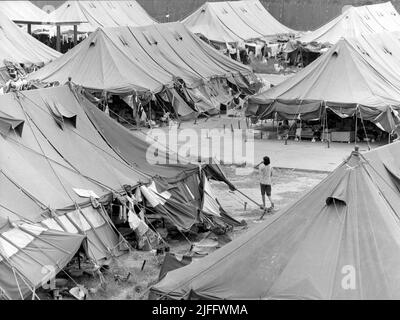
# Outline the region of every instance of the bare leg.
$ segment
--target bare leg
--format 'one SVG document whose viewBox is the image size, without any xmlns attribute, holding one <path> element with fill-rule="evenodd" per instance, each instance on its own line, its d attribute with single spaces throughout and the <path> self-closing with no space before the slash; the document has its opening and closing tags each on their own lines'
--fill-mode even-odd
<svg viewBox="0 0 400 320">
<path fill-rule="evenodd" d="M 274 204 L 271 196 L 268 196 L 268 198 L 271 204 L 271 208 L 274 208 Z M 265 207 L 265 204 L 264 205 Z"/>
<path fill-rule="evenodd" d="M 265 209 L 266 207 L 266 201 L 265 194 L 262 194 L 262 199 L 263 205 L 262 209 Z"/>
</svg>

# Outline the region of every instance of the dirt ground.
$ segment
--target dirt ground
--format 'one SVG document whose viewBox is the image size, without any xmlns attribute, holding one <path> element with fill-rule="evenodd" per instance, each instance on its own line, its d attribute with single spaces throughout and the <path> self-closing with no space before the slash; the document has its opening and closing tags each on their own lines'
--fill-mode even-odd
<svg viewBox="0 0 400 320">
<path fill-rule="evenodd" d="M 99 276 L 90 276 L 85 274 L 74 279 L 78 284 L 83 285 L 91 292 L 87 295 L 89 300 L 138 300 L 147 299 L 149 287 L 157 282 L 164 256 L 157 256 L 151 252 L 134 251 L 111 261 L 109 270 L 102 273 L 105 279 L 102 286 Z M 286 206 L 298 199 L 320 182 L 327 175 L 322 173 L 299 171 L 285 169 L 275 170 L 273 180 L 273 197 L 277 210 L 276 214 Z M 263 212 L 256 205 L 241 195 L 229 192 L 225 184 L 218 182 L 211 182 L 215 192 L 225 210 L 239 221 L 243 219 L 248 223 L 246 227 L 237 229 L 228 235 L 231 240 L 250 230 L 258 224 L 262 223 L 259 219 Z M 247 169 L 239 169 L 232 167 L 224 167 L 225 172 L 232 183 L 241 191 L 257 202 L 261 202 L 257 173 L 251 172 Z M 191 243 L 201 240 L 204 235 L 192 236 L 193 237 L 169 240 L 170 252 L 182 254 L 189 253 Z M 264 221 L 268 221 L 272 216 L 265 216 Z"/>
</svg>

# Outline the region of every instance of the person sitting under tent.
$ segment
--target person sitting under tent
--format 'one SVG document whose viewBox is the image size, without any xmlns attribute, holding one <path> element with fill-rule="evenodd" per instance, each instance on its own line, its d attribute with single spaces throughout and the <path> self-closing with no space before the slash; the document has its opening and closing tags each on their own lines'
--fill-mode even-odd
<svg viewBox="0 0 400 320">
<path fill-rule="evenodd" d="M 322 132 L 321 133 L 322 129 L 321 126 L 314 126 L 313 129 L 313 136 L 312 141 L 313 143 L 317 141 L 318 139 L 320 142 L 321 138 Z"/>
<path fill-rule="evenodd" d="M 231 45 L 228 43 L 226 43 L 228 55 L 232 58 L 230 59 L 237 60 L 237 55 L 238 51 L 236 47 L 235 48 L 233 44 Z"/>
<path fill-rule="evenodd" d="M 160 121 L 161 125 L 167 124 L 165 125 L 168 126 L 169 126 L 170 120 L 170 112 L 166 112 L 160 119 Z"/>
</svg>

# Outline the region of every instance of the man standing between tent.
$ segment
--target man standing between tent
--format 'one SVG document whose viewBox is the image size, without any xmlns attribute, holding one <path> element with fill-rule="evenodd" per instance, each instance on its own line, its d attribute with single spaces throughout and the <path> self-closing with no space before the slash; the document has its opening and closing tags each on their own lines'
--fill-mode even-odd
<svg viewBox="0 0 400 320">
<path fill-rule="evenodd" d="M 272 168 L 270 164 L 270 158 L 266 156 L 263 158 L 263 162 L 259 165 L 259 171 L 260 185 L 263 204 L 261 208 L 263 210 L 267 209 L 266 208 L 266 198 L 265 196 L 267 195 L 269 200 L 271 204 L 271 208 L 269 209 L 274 209 L 274 204 L 272 200 Z"/>
</svg>

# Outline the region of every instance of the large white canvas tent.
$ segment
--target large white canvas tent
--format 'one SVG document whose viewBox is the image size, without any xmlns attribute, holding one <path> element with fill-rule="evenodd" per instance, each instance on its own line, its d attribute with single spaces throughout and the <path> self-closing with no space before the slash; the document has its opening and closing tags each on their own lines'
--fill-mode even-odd
<svg viewBox="0 0 400 320">
<path fill-rule="evenodd" d="M 400 206 L 399 184 L 400 180 L 400 143 L 395 143 L 365 154 L 355 152 L 328 177 L 305 196 L 288 207 L 270 221 L 262 224 L 208 256 L 180 269 L 168 273 L 164 279 L 152 289 L 158 298 L 179 299 L 221 299 L 226 300 L 255 299 L 259 300 L 292 299 L 355 300 L 366 299 L 400 299 L 400 222 L 399 218 Z"/>
<path fill-rule="evenodd" d="M 342 39 L 321 57 L 289 79 L 275 87 L 257 95 L 250 97 L 247 114 L 264 119 L 273 118 L 277 115 L 283 119 L 294 120 L 300 118 L 305 120 L 322 118 L 326 107 L 343 117 L 356 115 L 363 120 L 371 121 L 390 133 L 399 121 L 398 112 L 400 108 L 400 37 L 399 33 L 381 33 L 352 38 Z"/>
<path fill-rule="evenodd" d="M 225 56 L 206 44 L 193 34 L 188 31 L 182 23 L 169 23 L 167 24 L 156 24 L 145 27 L 124 27 L 99 29 L 93 33 L 84 41 L 57 60 L 31 75 L 30 78 L 47 82 L 58 81 L 65 84 L 70 76 L 73 82 L 87 89 L 107 92 L 119 95 L 125 95 L 137 92 L 145 92 L 160 93 L 166 88 L 173 89 L 177 79 L 183 80 L 199 111 L 209 111 L 219 107 L 220 103 L 229 101 L 229 97 L 221 82 L 231 81 L 240 87 L 248 88 L 253 75 L 252 70 L 244 65 Z M 181 105 L 180 111 L 182 116 L 190 115 L 193 111 Z"/>
<path fill-rule="evenodd" d="M 37 40 L 21 29 L 8 18 L 0 11 L 0 44 L 1 42 L 0 51 L 0 86 L 10 79 L 5 69 L 5 60 L 13 63 L 24 64 L 32 64 L 41 66 L 61 56 L 61 54 Z"/>
<path fill-rule="evenodd" d="M 298 40 L 304 43 L 309 43 L 313 42 L 335 44 L 343 37 L 356 37 L 365 34 L 379 33 L 382 32 L 400 31 L 400 15 L 390 1 L 385 3 L 382 3 L 357 7 L 350 7 L 339 16 L 333 20 L 314 31 L 304 35 Z"/>
<path fill-rule="evenodd" d="M 273 35 L 294 33 L 294 31 L 277 21 L 264 7 L 258 0 L 252 0 L 248 1 L 207 2 L 193 13 L 181 22 L 192 32 L 203 36 L 212 42 L 227 43 L 238 42 L 264 38 Z"/>
<path fill-rule="evenodd" d="M 63 27 L 63 32 L 73 28 L 71 24 L 78 24 L 78 32 L 93 32 L 98 28 L 110 27 L 129 26 L 135 27 L 148 25 L 156 23 L 156 22 L 140 5 L 137 1 L 129 0 L 131 1 L 67 1 L 49 15 L 48 22 L 61 25 L 71 25 L 68 27 Z"/>
<path fill-rule="evenodd" d="M 0 1 L 0 12 L 6 16 L 11 20 L 17 23 L 42 24 L 48 20 L 48 14 L 35 5 L 29 1 Z"/>
</svg>

